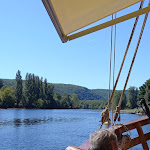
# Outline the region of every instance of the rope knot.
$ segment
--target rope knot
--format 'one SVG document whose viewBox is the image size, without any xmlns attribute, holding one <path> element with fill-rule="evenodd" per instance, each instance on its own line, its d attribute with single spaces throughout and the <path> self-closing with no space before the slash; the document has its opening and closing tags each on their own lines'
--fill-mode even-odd
<svg viewBox="0 0 150 150">
<path fill-rule="evenodd" d="M 119 122 L 120 120 L 120 107 L 118 105 L 116 108 L 114 119 L 114 123 L 117 119 L 117 117 Z M 118 118 L 118 116 L 119 116 L 119 117 Z"/>
<path fill-rule="evenodd" d="M 101 124 L 100 128 L 101 130 L 101 128 L 105 121 L 106 122 L 108 119 L 109 121 L 109 111 L 107 107 L 102 111 L 101 115 L 102 117 L 101 122 L 103 123 Z"/>
</svg>

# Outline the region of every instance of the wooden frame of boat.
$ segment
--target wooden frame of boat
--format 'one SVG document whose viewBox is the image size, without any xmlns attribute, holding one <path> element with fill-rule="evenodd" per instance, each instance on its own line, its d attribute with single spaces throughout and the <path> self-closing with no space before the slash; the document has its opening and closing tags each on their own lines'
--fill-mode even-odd
<svg viewBox="0 0 150 150">
<path fill-rule="evenodd" d="M 144 117 L 141 117 L 137 119 L 124 123 L 122 127 L 122 125 L 117 126 L 113 126 L 113 129 L 116 134 L 118 138 L 118 140 L 120 140 L 123 133 L 127 132 L 126 131 L 124 127 L 125 126 L 128 130 L 129 131 L 135 129 L 137 130 L 139 136 L 132 139 L 131 138 L 131 142 L 126 145 L 125 145 L 124 149 L 128 149 L 135 146 L 139 144 L 142 144 L 144 150 L 149 150 L 147 142 L 147 140 L 150 140 L 150 132 L 146 133 L 143 132 L 142 127 L 143 126 L 149 124 L 150 124 L 150 119 L 146 116 L 142 116 Z M 79 147 L 79 148 L 83 150 L 88 150 L 90 146 L 90 140 L 88 140 L 83 144 Z M 76 150 L 74 149 L 78 150 L 78 147 L 77 149 L 73 147 L 71 148 L 70 146 L 70 150 Z"/>
</svg>

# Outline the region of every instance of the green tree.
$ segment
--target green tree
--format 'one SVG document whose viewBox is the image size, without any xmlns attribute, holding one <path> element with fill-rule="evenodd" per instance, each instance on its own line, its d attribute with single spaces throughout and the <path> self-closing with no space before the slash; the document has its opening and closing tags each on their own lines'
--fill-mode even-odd
<svg viewBox="0 0 150 150">
<path fill-rule="evenodd" d="M 35 76 L 35 89 L 36 99 L 37 101 L 40 97 L 40 80 L 38 76 Z"/>
<path fill-rule="evenodd" d="M 84 109 L 104 109 L 106 107 L 107 103 L 107 101 L 101 100 L 82 100 L 81 102 L 81 106 L 80 107 Z"/>
<path fill-rule="evenodd" d="M 22 91 L 23 88 L 22 83 L 22 78 L 21 73 L 18 69 L 18 72 L 16 74 L 15 87 L 15 91 L 16 103 L 16 107 L 18 107 L 20 102 L 22 99 L 22 94 L 23 96 Z"/>
<path fill-rule="evenodd" d="M 36 88 L 35 75 L 33 73 L 31 76 L 31 87 L 32 99 L 32 103 L 37 100 L 39 100 L 35 98 L 37 98 Z"/>
<path fill-rule="evenodd" d="M 71 98 L 72 102 L 72 108 L 80 108 L 80 102 L 78 98 L 77 94 L 73 93 L 72 96 L 72 100 Z"/>
<path fill-rule="evenodd" d="M 21 100 L 19 104 L 19 106 L 24 108 L 25 106 L 26 108 L 26 103 L 27 105 L 26 100 L 26 99 L 24 95 L 24 91 L 23 94 L 23 95 Z"/>
<path fill-rule="evenodd" d="M 0 108 L 2 108 L 2 99 L 1 98 L 2 90 L 0 90 Z"/>
<path fill-rule="evenodd" d="M 89 109 L 89 102 L 86 100 L 82 101 L 81 102 L 82 108 L 87 109 Z"/>
<path fill-rule="evenodd" d="M 128 107 L 133 109 L 134 108 L 138 107 L 137 106 L 137 101 L 138 93 L 138 89 L 137 88 L 132 86 L 132 88 L 131 86 L 128 90 Z"/>
<path fill-rule="evenodd" d="M 45 101 L 46 100 L 48 95 L 47 96 L 48 91 L 48 87 L 47 80 L 45 77 L 43 88 L 44 86 L 44 92 L 43 90 L 44 96 Z"/>
<path fill-rule="evenodd" d="M 138 100 L 140 101 L 143 97 L 144 99 L 144 96 L 146 92 L 145 87 L 146 89 L 146 85 L 144 83 L 140 88 L 139 86 L 140 92 L 139 90 L 139 95 Z"/>
<path fill-rule="evenodd" d="M 33 89 L 34 91 L 33 86 L 32 76 L 33 78 L 32 74 L 28 73 L 30 74 L 27 73 L 26 75 L 24 87 L 24 95 L 26 103 L 26 108 L 32 108 L 33 106 L 34 98 L 33 100 L 34 95 L 32 94 L 34 94 Z"/>
<path fill-rule="evenodd" d="M 145 93 L 144 97 L 150 104 L 150 79 L 146 81 L 145 84 Z"/>
<path fill-rule="evenodd" d="M 49 84 L 47 87 L 47 98 L 48 106 L 46 107 L 51 108 L 56 108 L 56 102 L 53 97 L 53 93 L 54 85 L 53 84 Z"/>
<path fill-rule="evenodd" d="M 57 102 L 57 100 L 60 101 L 62 97 L 60 93 L 56 92 L 54 95 L 54 98 Z"/>
<path fill-rule="evenodd" d="M 61 102 L 61 108 L 72 108 L 71 99 L 69 95 L 67 94 L 66 94 L 62 97 Z"/>
<path fill-rule="evenodd" d="M 141 98 L 145 98 L 149 104 L 150 102 L 150 79 L 148 80 L 140 87 L 139 86 L 139 90 L 140 88 L 138 100 L 141 100 Z"/>
<path fill-rule="evenodd" d="M 60 102 L 62 97 L 60 93 L 56 92 L 54 95 L 54 99 L 56 102 L 57 108 L 61 108 L 61 103 Z"/>
<path fill-rule="evenodd" d="M 117 91 L 114 93 L 113 102 L 113 107 L 115 110 L 116 106 L 118 106 L 119 102 L 122 92 L 123 91 Z M 126 99 L 126 95 L 124 94 L 121 106 L 121 109 L 124 109 L 126 106 L 127 100 Z"/>
<path fill-rule="evenodd" d="M 40 82 L 40 86 L 39 90 L 40 88 L 39 97 L 42 99 L 44 99 L 43 86 L 43 77 L 41 77 Z"/>
<path fill-rule="evenodd" d="M 15 99 L 14 92 L 10 87 L 5 86 L 4 85 L 2 89 L 1 87 L 0 97 L 1 103 L 1 107 L 6 108 L 10 108 L 14 107 L 15 103 Z"/>
<path fill-rule="evenodd" d="M 40 109 L 44 107 L 44 100 L 42 100 L 41 98 L 39 99 L 38 100 L 33 103 L 35 104 L 33 104 L 35 108 Z"/>
<path fill-rule="evenodd" d="M 0 90 L 3 86 L 3 81 L 4 80 L 0 79 Z"/>
</svg>

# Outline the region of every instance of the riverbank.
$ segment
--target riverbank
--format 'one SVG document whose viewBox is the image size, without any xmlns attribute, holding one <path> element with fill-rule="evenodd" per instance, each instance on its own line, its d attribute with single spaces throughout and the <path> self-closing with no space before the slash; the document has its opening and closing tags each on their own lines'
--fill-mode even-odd
<svg viewBox="0 0 150 150">
<path fill-rule="evenodd" d="M 121 113 L 127 114 L 131 114 L 144 115 L 144 113 L 142 109 L 138 109 L 134 108 L 136 109 L 128 109 L 120 110 Z"/>
<path fill-rule="evenodd" d="M 127 109 L 121 110 L 119 111 L 123 114 L 131 114 L 144 115 L 144 113 L 142 109 L 138 109 L 134 108 L 136 109 Z M 27 109 L 25 108 L 0 108 L 0 110 L 9 109 Z M 69 110 L 69 109 L 68 108 L 68 110 Z M 91 110 L 92 110 L 92 109 L 91 108 Z M 115 111 L 114 112 L 115 114 Z"/>
</svg>

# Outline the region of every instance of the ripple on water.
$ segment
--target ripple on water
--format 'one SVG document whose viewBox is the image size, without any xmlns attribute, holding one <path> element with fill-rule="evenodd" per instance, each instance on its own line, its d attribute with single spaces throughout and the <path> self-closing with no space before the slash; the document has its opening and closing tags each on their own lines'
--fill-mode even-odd
<svg viewBox="0 0 150 150">
<path fill-rule="evenodd" d="M 67 122 L 65 123 L 69 122 L 67 123 L 71 122 L 75 122 L 81 120 L 81 118 L 65 118 L 67 117 L 61 118 L 63 117 L 57 118 L 50 117 L 48 118 L 28 118 L 22 119 L 16 118 L 13 120 L 4 120 L 0 122 L 0 126 L 9 126 L 13 125 L 17 127 L 22 126 L 37 125 L 43 124 L 46 123 L 60 123 L 58 122 L 62 123 L 60 122 L 64 123 Z"/>
</svg>

